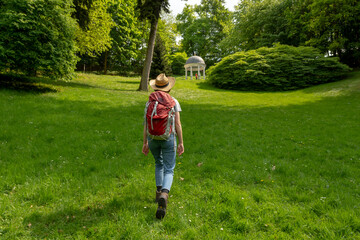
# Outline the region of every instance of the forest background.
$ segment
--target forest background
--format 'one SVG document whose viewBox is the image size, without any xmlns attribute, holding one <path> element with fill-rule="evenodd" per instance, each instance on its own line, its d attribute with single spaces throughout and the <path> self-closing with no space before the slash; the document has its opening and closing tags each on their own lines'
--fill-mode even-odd
<svg viewBox="0 0 360 240">
<path fill-rule="evenodd" d="M 209 68 L 225 57 L 236 52 L 272 46 L 277 43 L 295 46 L 311 46 L 320 50 L 325 56 L 337 56 L 341 62 L 353 68 L 359 67 L 360 63 L 360 2 L 355 0 L 245 0 L 238 3 L 233 12 L 227 9 L 223 0 L 202 0 L 200 5 L 186 5 L 182 12 L 176 16 L 162 12 L 158 25 L 150 78 L 161 72 L 169 74 L 184 74 L 184 64 L 187 58 L 193 55 L 201 56 Z M 144 64 L 150 29 L 150 21 L 139 18 L 146 1 L 126 0 L 38 0 L 34 1 L 24 0 L 0 0 L 0 72 L 14 72 L 30 76 L 39 75 L 49 76 L 53 78 L 70 78 L 75 71 L 97 71 L 105 74 L 140 75 Z M 160 3 L 168 7 L 168 1 L 151 1 Z"/>
</svg>

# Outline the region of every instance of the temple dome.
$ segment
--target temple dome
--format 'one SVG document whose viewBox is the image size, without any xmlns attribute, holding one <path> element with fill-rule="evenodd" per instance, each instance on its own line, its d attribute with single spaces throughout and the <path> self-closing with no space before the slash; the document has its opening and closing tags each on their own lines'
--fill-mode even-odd
<svg viewBox="0 0 360 240">
<path fill-rule="evenodd" d="M 198 56 L 193 56 L 189 58 L 188 59 L 186 62 L 186 64 L 196 63 L 205 64 L 204 60 L 200 57 Z"/>
</svg>

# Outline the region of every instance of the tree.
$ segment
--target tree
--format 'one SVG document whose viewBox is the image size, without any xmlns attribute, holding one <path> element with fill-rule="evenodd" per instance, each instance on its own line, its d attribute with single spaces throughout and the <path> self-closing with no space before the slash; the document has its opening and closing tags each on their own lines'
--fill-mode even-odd
<svg viewBox="0 0 360 240">
<path fill-rule="evenodd" d="M 82 7 L 87 8 L 88 20 L 84 17 L 85 19 L 78 22 L 81 23 L 77 25 L 76 35 L 77 45 L 77 51 L 82 55 L 86 54 L 92 56 L 99 54 L 109 49 L 111 45 L 111 39 L 110 34 L 111 28 L 115 25 L 108 10 L 111 0 L 92 0 L 90 8 L 89 9 L 86 5 Z"/>
<path fill-rule="evenodd" d="M 165 73 L 166 75 L 170 75 L 172 74 L 171 67 L 170 67 L 166 49 L 165 45 L 159 33 L 157 33 L 156 38 L 154 49 L 152 64 L 151 65 L 150 78 L 154 79 L 157 76 L 162 73 Z"/>
<path fill-rule="evenodd" d="M 75 10 L 75 11 L 72 12 L 72 17 L 76 19 L 80 27 L 84 30 L 86 30 L 87 29 L 90 22 L 90 17 L 89 10 L 92 8 L 94 0 L 73 0 L 73 6 Z"/>
<path fill-rule="evenodd" d="M 267 47 L 271 47 L 274 43 L 278 43 L 298 46 L 299 44 L 297 35 L 291 37 L 289 32 L 291 29 L 288 23 L 287 17 L 284 13 L 292 4 L 292 0 L 263 0 L 259 1 L 245 0 L 237 5 L 237 9 L 234 14 L 235 22 L 236 23 L 230 32 L 229 36 L 222 42 L 223 49 L 228 49 L 230 53 L 242 50 L 248 50 L 266 46 Z"/>
<path fill-rule="evenodd" d="M 184 74 L 184 66 L 188 58 L 185 52 L 177 52 L 169 56 L 170 63 L 173 75 L 174 74 L 180 75 Z"/>
<path fill-rule="evenodd" d="M 355 0 L 299 0 L 295 1 L 291 0 L 245 0 L 240 2 L 235 13 L 235 24 L 229 36 L 221 43 L 222 49 L 229 49 L 228 53 L 232 53 L 237 51 L 255 49 L 265 46 L 269 47 L 277 43 L 285 44 L 295 46 L 312 46 L 318 48 L 325 54 L 332 56 L 338 56 L 342 62 L 354 67 L 360 66 L 360 2 Z"/>
<path fill-rule="evenodd" d="M 0 14 L 0 70 L 6 69 L 16 71 L 21 74 L 34 75 L 38 72 L 44 75 L 54 78 L 70 77 L 74 69 L 76 61 L 74 36 L 75 32 L 75 22 L 71 15 L 71 0 L 8 0 L 1 3 Z"/>
<path fill-rule="evenodd" d="M 182 13 L 177 16 L 178 24 L 178 30 L 180 31 L 182 38 L 182 44 L 183 48 L 188 55 L 200 55 L 208 65 L 212 65 L 216 62 L 220 60 L 223 55 L 219 44 L 227 35 L 229 30 L 229 26 L 231 26 L 231 12 L 224 7 L 224 0 L 202 0 L 200 5 L 196 5 L 192 7 L 187 4 Z"/>
<path fill-rule="evenodd" d="M 135 11 L 136 4 L 136 0 L 126 0 L 121 2 L 117 1 L 109 8 L 112 18 L 116 25 L 111 29 L 110 35 L 112 39 L 112 47 L 107 51 L 103 54 L 104 64 L 104 73 L 106 73 L 108 59 L 110 63 L 110 65 L 113 70 L 117 70 L 121 72 L 125 72 L 130 71 L 132 65 L 137 58 L 140 52 L 141 36 L 141 27 L 137 18 Z"/>
<path fill-rule="evenodd" d="M 177 32 L 176 19 L 170 14 L 161 14 L 161 19 L 159 19 L 158 28 L 157 32 L 160 34 L 161 38 L 165 45 L 167 54 L 169 55 L 179 50 L 180 47 L 177 42 L 177 38 L 181 36 L 180 35 L 178 31 Z"/>
<path fill-rule="evenodd" d="M 169 13 L 169 4 L 168 0 L 138 0 L 137 8 L 140 12 L 139 20 L 148 20 L 151 24 L 146 56 L 140 84 L 139 89 L 143 91 L 148 91 L 148 84 L 151 65 L 153 54 L 154 47 L 157 28 L 159 17 L 160 19 L 160 14 L 162 10 Z"/>
<path fill-rule="evenodd" d="M 352 0 L 347 1 L 343 0 L 313 0 L 309 7 L 309 21 L 305 23 L 309 31 L 310 38 L 305 44 L 316 47 L 334 56 L 338 56 L 342 62 L 346 63 L 354 67 L 360 67 L 360 1 Z"/>
</svg>

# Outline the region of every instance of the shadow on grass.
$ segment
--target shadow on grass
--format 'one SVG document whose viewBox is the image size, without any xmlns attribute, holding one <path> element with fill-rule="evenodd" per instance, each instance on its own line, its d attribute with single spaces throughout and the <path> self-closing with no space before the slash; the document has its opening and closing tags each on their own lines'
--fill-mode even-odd
<svg viewBox="0 0 360 240">
<path fill-rule="evenodd" d="M 34 78 L 22 76 L 10 75 L 0 75 L 0 89 L 5 89 L 36 94 L 41 94 L 51 92 L 58 92 L 57 87 L 85 88 L 98 89 L 114 91 L 137 91 L 137 89 L 126 89 L 116 88 L 112 89 L 100 86 L 94 86 L 87 84 L 70 81 L 58 80 L 51 80 L 53 79 L 34 77 Z M 129 81 L 118 81 L 118 83 L 129 84 L 139 84 L 139 82 Z"/>
<path fill-rule="evenodd" d="M 78 83 L 70 81 L 58 80 L 54 80 L 46 78 L 34 77 L 33 78 L 24 76 L 8 75 L 0 75 L 0 89 L 7 89 L 22 92 L 26 92 L 30 93 L 39 94 L 51 92 L 59 92 L 56 89 L 51 87 L 52 86 L 57 87 L 58 86 L 62 87 L 85 88 L 95 88 L 97 87 L 86 84 Z M 51 86 L 46 86 L 43 84 L 51 85 Z"/>
<path fill-rule="evenodd" d="M 260 91 L 252 90 L 254 91 L 247 90 L 243 90 L 227 89 L 223 89 L 212 86 L 210 83 L 202 81 L 203 82 L 198 82 L 197 84 L 199 88 L 199 89 L 213 91 L 213 92 L 228 93 L 240 93 L 238 92 L 247 93 L 263 94 L 266 93 L 275 93 L 288 92 L 295 91 L 297 90 L 279 91 Z"/>
<path fill-rule="evenodd" d="M 57 92 L 57 90 L 49 87 L 45 86 L 42 85 L 30 78 L 23 77 L 11 75 L 0 75 L 0 89 L 6 89 L 18 91 L 23 92 L 27 92 L 36 94 L 40 94 L 50 92 Z"/>
<path fill-rule="evenodd" d="M 242 92 L 239 90 L 232 90 L 217 88 L 213 86 L 207 82 L 201 81 L 203 82 L 198 82 L 197 84 L 199 88 L 200 89 L 205 90 L 209 90 L 217 92 Z M 253 91 L 247 91 L 247 92 L 251 93 L 249 92 L 255 92 Z M 261 93 L 260 91 L 259 93 Z"/>
<path fill-rule="evenodd" d="M 123 217 L 131 215 L 140 210 L 138 206 L 143 204 L 145 200 L 132 196 L 127 195 L 122 197 L 115 197 L 107 203 L 100 202 L 90 203 L 86 206 L 82 208 L 71 208 L 71 207 L 45 214 L 38 212 L 33 213 L 23 220 L 24 227 L 28 228 L 32 233 L 31 235 L 38 238 L 45 238 L 53 236 L 64 237 L 74 236 L 79 232 L 83 231 L 87 235 L 92 236 L 97 235 L 97 229 L 92 227 L 96 226 L 105 221 L 120 222 L 124 221 Z M 146 219 L 151 224 L 156 222 L 155 215 L 152 211 Z"/>
<path fill-rule="evenodd" d="M 141 82 L 139 81 L 117 81 L 117 83 L 130 84 L 137 84 L 137 85 Z"/>
<path fill-rule="evenodd" d="M 343 88 L 344 84 L 348 83 L 348 87 L 352 89 L 350 90 L 355 90 L 360 91 L 360 84 L 357 82 L 353 83 L 355 79 L 360 79 L 360 71 L 354 71 L 350 73 L 349 73 L 347 78 L 346 79 L 320 84 L 321 85 L 310 86 L 302 88 L 282 91 L 283 90 L 275 91 L 264 91 L 258 90 L 260 91 L 254 90 L 255 91 L 245 90 L 241 90 L 223 89 L 212 86 L 211 84 L 205 81 L 204 81 L 197 83 L 199 89 L 208 90 L 219 92 L 235 92 L 258 93 L 274 93 L 291 92 L 300 90 L 306 93 L 322 93 L 327 92 L 331 90 L 338 90 L 337 87 Z"/>
<path fill-rule="evenodd" d="M 69 81 L 59 80 L 43 79 L 40 78 L 36 80 L 38 81 L 38 82 L 47 84 L 55 86 L 67 87 L 80 88 L 96 88 L 98 87 L 86 84 Z"/>
<path fill-rule="evenodd" d="M 113 91 L 135 91 L 138 89 L 129 89 L 113 88 L 109 88 L 101 86 L 96 86 L 83 83 L 76 82 L 70 81 L 58 80 L 54 80 L 43 78 L 37 78 L 36 81 L 42 83 L 49 84 L 49 85 L 65 87 L 80 88 L 84 88 L 99 89 Z M 139 84 L 139 82 L 129 81 L 117 81 L 118 83 L 127 84 Z"/>
</svg>

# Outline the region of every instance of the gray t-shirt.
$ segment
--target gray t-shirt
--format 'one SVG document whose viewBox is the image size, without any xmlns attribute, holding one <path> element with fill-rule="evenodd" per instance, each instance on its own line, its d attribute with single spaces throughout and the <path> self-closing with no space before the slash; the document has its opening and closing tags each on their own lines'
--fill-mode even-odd
<svg viewBox="0 0 360 240">
<path fill-rule="evenodd" d="M 181 112 L 182 110 L 180 105 L 178 101 L 176 101 L 178 100 L 174 98 L 174 97 L 172 97 L 175 102 L 176 103 L 174 108 L 175 112 Z"/>
</svg>

